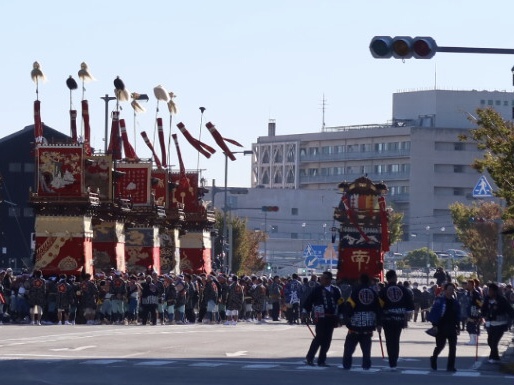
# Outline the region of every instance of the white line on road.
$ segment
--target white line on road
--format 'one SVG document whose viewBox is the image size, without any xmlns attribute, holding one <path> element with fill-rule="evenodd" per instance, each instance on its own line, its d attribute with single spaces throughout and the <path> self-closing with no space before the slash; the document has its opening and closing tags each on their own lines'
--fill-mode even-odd
<svg viewBox="0 0 514 385">
<path fill-rule="evenodd" d="M 253 365 L 246 365 L 241 368 L 246 369 L 269 369 L 273 368 L 278 367 L 278 365 L 268 364 L 255 364 Z"/>
<path fill-rule="evenodd" d="M 236 351 L 238 352 L 230 353 L 226 353 L 226 356 L 229 357 L 236 357 L 243 356 L 247 355 L 247 351 Z"/>
<path fill-rule="evenodd" d="M 86 349 L 95 348 L 97 347 L 93 345 L 89 346 L 83 346 L 75 348 L 58 348 L 50 349 L 48 350 L 55 351 L 71 351 L 69 352 L 77 351 L 81 351 Z"/>
</svg>

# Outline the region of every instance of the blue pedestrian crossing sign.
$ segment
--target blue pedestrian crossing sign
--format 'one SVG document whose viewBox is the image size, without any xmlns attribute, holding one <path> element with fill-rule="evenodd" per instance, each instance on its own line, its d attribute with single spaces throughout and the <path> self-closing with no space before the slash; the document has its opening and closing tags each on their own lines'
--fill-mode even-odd
<svg viewBox="0 0 514 385">
<path fill-rule="evenodd" d="M 310 255 L 305 258 L 305 265 L 307 268 L 311 268 L 314 269 L 318 267 L 319 263 L 320 260 L 314 255 Z"/>
<path fill-rule="evenodd" d="M 493 193 L 491 185 L 490 185 L 485 176 L 481 176 L 479 180 L 475 186 L 472 194 L 473 198 L 488 198 L 493 197 Z"/>
<path fill-rule="evenodd" d="M 331 268 L 337 266 L 337 252 L 338 251 L 334 250 L 333 244 L 323 245 L 311 245 L 310 243 L 306 245 L 303 251 L 303 255 L 305 258 L 305 267 L 313 269 L 323 266 L 327 267 L 330 266 Z"/>
</svg>

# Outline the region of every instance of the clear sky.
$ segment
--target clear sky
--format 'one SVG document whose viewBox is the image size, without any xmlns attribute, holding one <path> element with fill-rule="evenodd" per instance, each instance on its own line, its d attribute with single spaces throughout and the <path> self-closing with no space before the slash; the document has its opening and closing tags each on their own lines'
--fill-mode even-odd
<svg viewBox="0 0 514 385">
<path fill-rule="evenodd" d="M 145 105 L 147 111 L 135 120 L 129 102 L 122 103 L 121 117 L 125 119 L 132 143 L 141 158 L 151 155 L 138 133 L 144 130 L 153 138 L 157 103 L 152 90 L 158 84 L 175 93 L 179 113 L 173 117 L 172 132 L 177 132 L 175 124 L 182 121 L 194 136 L 217 148 L 205 125 L 200 132 L 200 107 L 206 107 L 202 122 L 212 121 L 224 137 L 238 140 L 248 151 L 259 136 L 266 136 L 268 119 L 276 119 L 277 135 L 320 131 L 322 123 L 322 99 L 326 99 L 325 122 L 327 126 L 384 123 L 391 119 L 392 95 L 396 91 L 433 88 L 468 90 L 512 90 L 512 55 L 490 55 L 439 53 L 431 60 L 373 60 L 368 47 L 374 35 L 432 36 L 440 46 L 514 48 L 512 27 L 514 10 L 513 1 L 440 0 L 426 1 L 402 0 L 259 0 L 158 0 L 136 1 L 132 0 L 46 1 L 0 1 L 0 31 L 2 52 L 0 84 L 0 136 L 7 135 L 33 123 L 32 103 L 35 98 L 35 86 L 30 77 L 33 62 L 38 60 L 47 78 L 39 87 L 42 120 L 47 125 L 69 135 L 69 91 L 64 82 L 71 74 L 78 81 L 79 64 L 85 60 L 97 81 L 86 84 L 85 98 L 89 100 L 93 146 L 103 150 L 105 102 L 99 98 L 106 94 L 113 95 L 113 80 L 119 75 L 130 92 L 146 93 L 152 98 Z M 224 184 L 224 157 L 220 149 L 209 159 L 199 156 L 179 132 L 179 140 L 186 169 L 200 168 L 209 185 L 214 178 L 219 186 Z M 229 161 L 228 184 L 232 186 L 250 186 L 250 158 L 238 153 L 236 162 Z M 161 101 L 159 116 L 164 118 L 167 137 L 170 123 L 165 105 Z M 81 90 L 73 92 L 73 105 L 80 113 Z M 178 164 L 176 154 L 172 148 L 171 163 Z"/>
</svg>

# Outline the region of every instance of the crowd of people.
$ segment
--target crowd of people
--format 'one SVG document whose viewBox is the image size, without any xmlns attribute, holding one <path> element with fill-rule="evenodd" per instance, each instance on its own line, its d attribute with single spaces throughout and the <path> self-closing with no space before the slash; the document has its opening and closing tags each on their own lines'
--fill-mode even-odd
<svg viewBox="0 0 514 385">
<path fill-rule="evenodd" d="M 362 368 L 366 370 L 371 367 L 372 334 L 377 331 L 381 340 L 383 330 L 390 370 L 395 370 L 400 352 L 401 331 L 411 322 L 423 322 L 433 326 L 436 345 L 430 358 L 430 367 L 437 371 L 437 359 L 447 343 L 449 347 L 447 371 L 455 371 L 457 336 L 464 330 L 469 336 L 468 345 L 476 345 L 482 329 L 487 331 L 487 342 L 490 348 L 489 362 L 499 362 L 498 344 L 504 333 L 511 328 L 514 317 L 514 292 L 511 285 L 491 283 L 481 286 L 477 279 L 471 279 L 459 287 L 440 267 L 434 276 L 436 281 L 421 287 L 417 282 L 399 281 L 395 271 L 391 270 L 386 273 L 384 282 L 362 275 L 358 284 L 340 283 L 336 285 L 330 272 L 303 278 L 294 273 L 290 277 L 240 276 L 220 273 L 204 274 L 158 274 L 152 270 L 134 275 L 112 269 L 109 273 L 84 274 L 79 277 L 64 275 L 44 277 L 40 270 L 14 275 L 12 269 L 0 270 L 0 323 L 30 324 L 35 325 L 50 324 L 71 325 L 76 324 L 165 325 L 201 323 L 235 325 L 239 322 L 267 323 L 285 320 L 289 325 L 306 323 L 314 336 L 306 357 L 306 363 L 313 366 L 316 354 L 318 366 L 328 366 L 326 360 L 334 329 L 343 325 L 348 329 L 343 352 L 343 368 L 351 368 L 353 354 L 358 344 L 363 352 Z M 315 333 L 310 326 L 315 325 Z"/>
<path fill-rule="evenodd" d="M 128 325 L 205 323 L 234 325 L 242 321 L 262 323 L 270 321 L 286 320 L 290 324 L 298 324 L 300 319 L 300 304 L 302 297 L 308 294 L 316 280 L 301 282 L 297 274 L 287 277 L 241 276 L 222 274 L 158 274 L 154 271 L 134 275 L 112 269 L 109 273 L 87 274 L 79 277 L 63 275 L 44 277 L 41 271 L 14 275 L 12 269 L 0 270 L 0 322 L 37 325 L 46 324 L 124 324 Z"/>
<path fill-rule="evenodd" d="M 330 345 L 334 328 L 345 325 L 348 331 L 345 341 L 343 357 L 343 369 L 350 369 L 352 365 L 352 357 L 358 344 L 362 351 L 362 368 L 367 371 L 371 366 L 371 354 L 372 338 L 374 331 L 378 332 L 382 344 L 381 332 L 384 331 L 385 342 L 390 370 L 396 370 L 400 349 L 400 340 L 402 331 L 421 314 L 421 322 L 426 322 L 433 326 L 430 329 L 436 344 L 429 361 L 432 370 L 437 370 L 437 358 L 448 343 L 449 349 L 446 371 L 456 372 L 456 357 L 457 337 L 461 331 L 467 331 L 470 339 L 466 344 L 478 346 L 478 336 L 483 328 L 487 333 L 487 343 L 490 349 L 489 356 L 489 363 L 500 363 L 498 346 L 503 334 L 512 327 L 514 316 L 514 294 L 512 286 L 490 282 L 482 287 L 477 279 L 470 279 L 460 287 L 439 267 L 434 275 L 437 281 L 428 287 L 424 286 L 421 291 L 418 284 L 407 281 L 399 282 L 395 270 L 388 270 L 384 284 L 365 275 L 361 276 L 358 284 L 354 286 L 345 294 L 345 288 L 331 284 L 331 272 L 324 272 L 320 287 L 306 299 L 302 312 L 306 323 L 313 322 L 316 326 L 316 332 L 306 356 L 306 365 L 314 365 L 314 358 L 319 349 L 317 364 L 321 366 L 327 366 L 326 355 Z"/>
</svg>

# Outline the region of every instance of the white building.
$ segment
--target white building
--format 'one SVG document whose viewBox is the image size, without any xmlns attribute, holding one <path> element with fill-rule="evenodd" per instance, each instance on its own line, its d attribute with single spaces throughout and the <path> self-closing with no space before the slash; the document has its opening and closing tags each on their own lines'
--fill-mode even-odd
<svg viewBox="0 0 514 385">
<path fill-rule="evenodd" d="M 474 143 L 462 143 L 458 136 L 476 127 L 473 117 L 477 108 L 493 107 L 507 120 L 513 118 L 514 96 L 512 92 L 428 90 L 394 93 L 392 119 L 389 124 L 339 127 L 327 127 L 321 132 L 292 135 L 278 135 L 275 121 L 269 123 L 267 136 L 259 137 L 252 147 L 254 154 L 252 166 L 252 188 L 247 195 L 230 196 L 232 208 L 240 207 L 235 214 L 248 218 L 249 227 L 270 233 L 265 253 L 275 255 L 287 253 L 301 257 L 303 247 L 307 242 L 318 243 L 330 238 L 327 234 L 332 226 L 332 213 L 340 198 L 337 192 L 337 184 L 344 180 L 350 181 L 366 174 L 372 181 L 384 181 L 389 188 L 387 203 L 405 214 L 404 240 L 391 247 L 393 251 L 405 251 L 427 246 L 435 250 L 459 248 L 448 207 L 455 202 L 472 203 L 471 193 L 481 175 L 470 166 L 474 159 L 483 156 Z M 262 205 L 277 205 L 281 209 L 276 213 L 265 213 L 254 210 Z"/>
</svg>

